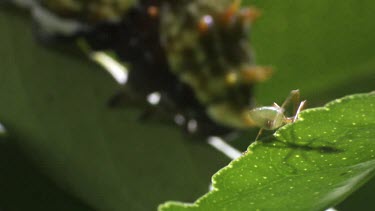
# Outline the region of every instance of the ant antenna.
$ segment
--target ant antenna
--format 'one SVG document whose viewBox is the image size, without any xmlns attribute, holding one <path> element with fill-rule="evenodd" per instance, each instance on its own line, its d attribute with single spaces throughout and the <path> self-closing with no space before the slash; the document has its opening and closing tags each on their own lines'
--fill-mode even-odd
<svg viewBox="0 0 375 211">
<path fill-rule="evenodd" d="M 260 128 L 260 129 L 256 137 L 255 141 L 257 141 L 260 136 L 263 132 L 263 128 Z"/>
<path fill-rule="evenodd" d="M 294 108 L 295 110 L 297 107 L 297 105 L 300 98 L 300 92 L 297 88 L 297 90 L 292 90 L 289 95 L 286 99 L 281 106 L 281 108 L 285 108 L 292 100 L 294 103 Z M 296 111 L 294 110 L 294 114 Z"/>
</svg>

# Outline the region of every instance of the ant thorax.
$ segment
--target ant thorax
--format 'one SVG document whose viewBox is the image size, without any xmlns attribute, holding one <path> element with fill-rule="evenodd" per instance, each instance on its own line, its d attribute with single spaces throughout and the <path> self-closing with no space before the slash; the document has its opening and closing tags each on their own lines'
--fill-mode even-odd
<svg viewBox="0 0 375 211">
<path fill-rule="evenodd" d="M 251 110 L 249 115 L 254 122 L 254 124 L 263 129 L 269 130 L 273 130 L 278 128 L 282 126 L 284 123 L 285 117 L 283 113 L 284 113 L 284 109 L 280 107 L 270 106 L 264 106 L 266 107 L 262 107 L 256 108 Z"/>
</svg>

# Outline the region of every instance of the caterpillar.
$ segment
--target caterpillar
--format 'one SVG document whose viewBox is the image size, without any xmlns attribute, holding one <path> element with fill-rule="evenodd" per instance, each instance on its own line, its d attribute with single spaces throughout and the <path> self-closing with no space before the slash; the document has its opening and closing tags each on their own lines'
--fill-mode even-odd
<svg viewBox="0 0 375 211">
<path fill-rule="evenodd" d="M 177 123 L 192 133 L 218 134 L 225 133 L 234 129 L 245 129 L 255 125 L 248 114 L 249 110 L 255 106 L 252 92 L 255 84 L 266 80 L 273 74 L 270 67 L 255 66 L 253 53 L 248 39 L 250 34 L 251 25 L 259 15 L 259 10 L 251 7 L 241 8 L 239 0 L 182 0 L 178 1 L 168 0 L 41 0 L 32 4 L 34 18 L 39 26 L 39 36 L 45 39 L 60 37 L 70 40 L 84 39 L 93 51 L 110 50 L 114 52 L 121 62 L 128 64 L 130 69 L 128 80 L 124 88 L 123 95 L 118 95 L 121 99 L 144 100 L 153 93 L 157 93 L 157 110 L 162 110 Z M 62 27 L 57 27 L 55 19 L 63 22 Z M 46 14 L 53 16 L 46 18 Z"/>
</svg>

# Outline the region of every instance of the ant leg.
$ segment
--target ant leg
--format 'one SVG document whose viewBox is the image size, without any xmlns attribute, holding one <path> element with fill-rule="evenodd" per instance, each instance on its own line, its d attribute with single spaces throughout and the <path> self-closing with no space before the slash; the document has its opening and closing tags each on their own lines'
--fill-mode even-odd
<svg viewBox="0 0 375 211">
<path fill-rule="evenodd" d="M 263 128 L 261 128 L 258 133 L 255 140 L 256 142 L 262 133 L 263 131 Z"/>
<path fill-rule="evenodd" d="M 284 109 L 292 100 L 294 103 L 294 110 L 297 107 L 300 96 L 300 91 L 298 90 L 292 90 L 289 95 L 286 99 L 281 106 L 281 108 L 283 108 Z"/>
<path fill-rule="evenodd" d="M 306 104 L 306 100 L 305 100 L 301 102 L 300 103 L 297 110 L 296 110 L 295 114 L 293 118 L 293 121 L 291 122 L 295 122 L 298 118 L 298 115 L 305 105 Z"/>
</svg>

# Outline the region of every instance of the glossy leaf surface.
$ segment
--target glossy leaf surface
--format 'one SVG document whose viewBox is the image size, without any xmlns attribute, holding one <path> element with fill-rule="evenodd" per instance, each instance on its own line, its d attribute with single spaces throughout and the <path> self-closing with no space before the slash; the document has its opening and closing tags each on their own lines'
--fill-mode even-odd
<svg viewBox="0 0 375 211">
<path fill-rule="evenodd" d="M 375 163 L 375 94 L 360 94 L 346 97 L 332 102 L 321 108 L 311 109 L 301 112 L 300 120 L 295 123 L 283 127 L 276 132 L 274 136 L 254 143 L 249 148 L 247 153 L 214 175 L 213 180 L 214 190 L 201 198 L 193 205 L 173 203 L 168 203 L 159 208 L 163 211 L 189 210 L 324 210 L 339 203 L 347 196 L 368 180 L 374 175 Z"/>
</svg>

